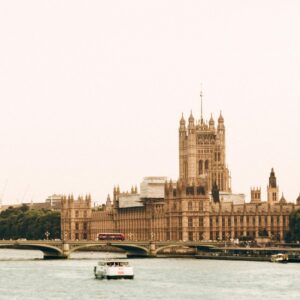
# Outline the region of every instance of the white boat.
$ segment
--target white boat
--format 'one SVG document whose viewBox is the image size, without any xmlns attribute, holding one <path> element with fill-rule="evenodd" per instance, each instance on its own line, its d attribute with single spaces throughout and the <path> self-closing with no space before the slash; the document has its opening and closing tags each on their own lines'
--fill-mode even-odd
<svg viewBox="0 0 300 300">
<path fill-rule="evenodd" d="M 132 268 L 127 260 L 117 259 L 111 259 L 107 260 L 100 260 L 97 265 L 94 268 L 95 279 L 133 279 L 134 277 L 133 268 Z"/>
<path fill-rule="evenodd" d="M 286 263 L 288 262 L 288 254 L 284 254 L 280 253 L 279 254 L 271 255 L 271 262 Z"/>
</svg>

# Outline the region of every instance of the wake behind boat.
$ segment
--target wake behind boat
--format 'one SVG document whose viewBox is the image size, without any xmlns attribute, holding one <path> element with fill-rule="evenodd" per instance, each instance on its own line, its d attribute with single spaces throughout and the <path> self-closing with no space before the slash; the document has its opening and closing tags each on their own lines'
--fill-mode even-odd
<svg viewBox="0 0 300 300">
<path fill-rule="evenodd" d="M 134 277 L 133 268 L 132 268 L 127 260 L 117 259 L 110 259 L 106 260 L 100 260 L 97 265 L 94 268 L 95 279 L 133 279 Z"/>
</svg>

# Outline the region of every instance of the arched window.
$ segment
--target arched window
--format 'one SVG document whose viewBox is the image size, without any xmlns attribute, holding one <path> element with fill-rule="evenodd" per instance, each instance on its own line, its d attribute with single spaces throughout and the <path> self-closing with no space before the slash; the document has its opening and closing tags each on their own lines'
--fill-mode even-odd
<svg viewBox="0 0 300 300">
<path fill-rule="evenodd" d="M 207 159 L 205 162 L 205 170 L 207 171 L 209 168 L 209 162 Z"/>
<path fill-rule="evenodd" d="M 176 211 L 177 210 L 177 206 L 175 202 L 173 204 L 173 210 Z"/>
<path fill-rule="evenodd" d="M 191 211 L 192 211 L 193 207 L 192 206 L 192 202 L 190 202 L 192 201 L 188 202 L 188 210 Z"/>
<path fill-rule="evenodd" d="M 202 175 L 203 173 L 203 161 L 201 160 L 199 160 L 198 171 L 199 175 Z"/>
<path fill-rule="evenodd" d="M 184 175 L 186 179 L 188 176 L 188 164 L 186 161 L 184 164 Z"/>
<path fill-rule="evenodd" d="M 77 209 L 75 212 L 75 217 L 78 218 L 79 216 L 79 211 Z"/>
</svg>

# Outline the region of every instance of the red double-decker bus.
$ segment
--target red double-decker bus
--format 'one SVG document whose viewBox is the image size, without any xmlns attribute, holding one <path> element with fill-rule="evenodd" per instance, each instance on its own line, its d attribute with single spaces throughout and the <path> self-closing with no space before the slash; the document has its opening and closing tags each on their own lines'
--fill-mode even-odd
<svg viewBox="0 0 300 300">
<path fill-rule="evenodd" d="M 123 240 L 121 241 L 125 240 L 125 235 L 121 233 L 99 233 L 97 238 L 99 239 L 97 240 Z"/>
</svg>

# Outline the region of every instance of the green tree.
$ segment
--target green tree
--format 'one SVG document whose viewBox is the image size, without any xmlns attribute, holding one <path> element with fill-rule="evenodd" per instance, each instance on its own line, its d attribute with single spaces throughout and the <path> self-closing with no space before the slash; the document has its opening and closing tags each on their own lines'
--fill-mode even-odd
<svg viewBox="0 0 300 300">
<path fill-rule="evenodd" d="M 286 234 L 285 239 L 287 242 L 296 241 L 300 241 L 300 209 L 299 209 L 292 212 L 291 213 L 289 217 L 289 232 Z"/>
<path fill-rule="evenodd" d="M 0 239 L 16 239 L 20 238 L 33 239 L 44 239 L 47 231 L 50 233 L 49 238 L 51 239 L 60 238 L 61 233 L 60 224 L 60 213 L 54 211 L 42 209 L 37 210 L 35 209 L 30 209 L 27 205 L 23 205 L 17 208 L 10 207 L 6 210 L 0 213 Z"/>
</svg>

